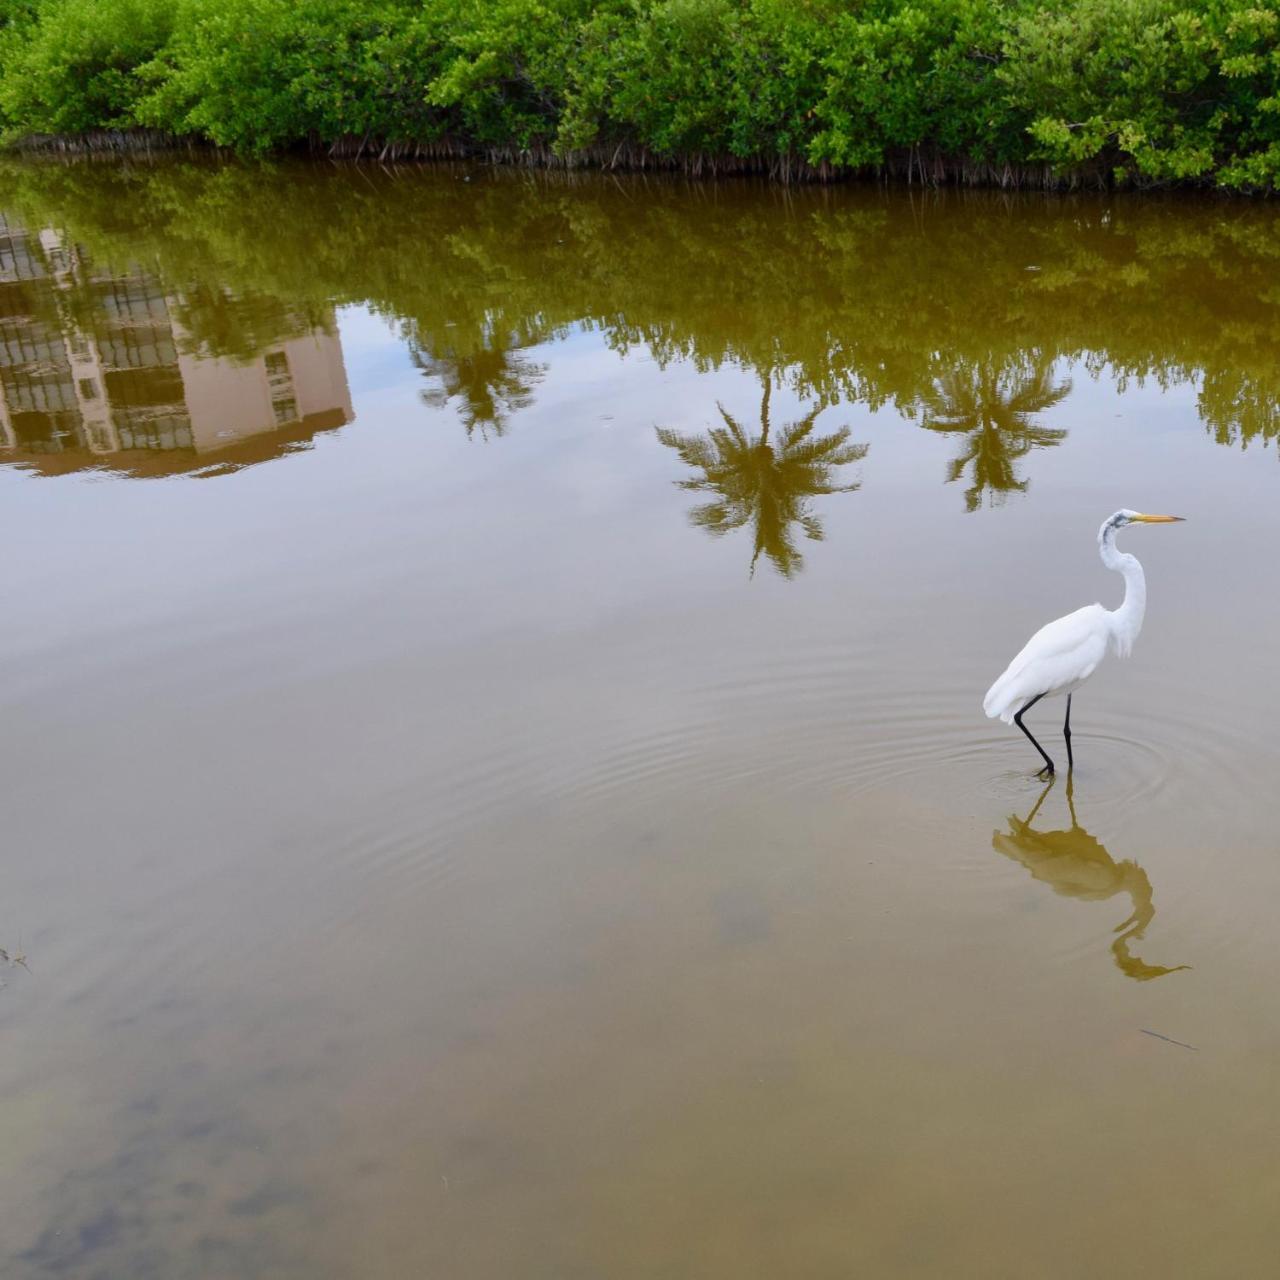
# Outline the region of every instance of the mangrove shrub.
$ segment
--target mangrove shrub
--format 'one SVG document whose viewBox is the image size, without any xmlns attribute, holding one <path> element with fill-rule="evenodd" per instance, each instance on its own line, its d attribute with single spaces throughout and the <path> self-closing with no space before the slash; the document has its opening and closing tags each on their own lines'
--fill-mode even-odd
<svg viewBox="0 0 1280 1280">
<path fill-rule="evenodd" d="M 821 173 L 892 171 L 927 179 L 1158 184 L 1191 181 L 1239 189 L 1272 189 L 1280 178 L 1280 0 L 175 0 L 0 0 L 0 128 L 7 138 L 145 127 L 255 153 L 306 145 L 350 152 L 405 145 L 546 161 L 662 164 Z"/>
</svg>

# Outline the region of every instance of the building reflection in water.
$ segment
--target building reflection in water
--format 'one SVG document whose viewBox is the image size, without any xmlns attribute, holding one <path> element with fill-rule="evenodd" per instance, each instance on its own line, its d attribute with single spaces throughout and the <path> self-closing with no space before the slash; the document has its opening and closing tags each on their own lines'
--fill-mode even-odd
<svg viewBox="0 0 1280 1280">
<path fill-rule="evenodd" d="M 1116 966 L 1127 976 L 1143 982 L 1189 967 L 1185 965 L 1166 967 L 1146 963 L 1131 951 L 1130 944 L 1142 940 L 1155 915 L 1152 886 L 1144 868 L 1129 860 L 1117 862 L 1096 838 L 1079 825 L 1076 814 L 1072 781 L 1068 777 L 1066 796 L 1071 822 L 1070 830 L 1045 830 L 1034 827 L 1036 817 L 1054 783 L 1051 779 L 1024 820 L 1011 815 L 1007 832 L 993 833 L 993 848 L 1024 866 L 1034 878 L 1051 886 L 1057 894 L 1089 901 L 1103 901 L 1120 894 L 1129 897 L 1133 910 L 1130 916 L 1116 927 L 1111 949 Z"/>
<path fill-rule="evenodd" d="M 51 475 L 99 465 L 141 476 L 235 469 L 304 446 L 320 432 L 340 427 L 353 419 L 341 347 L 331 310 L 320 324 L 299 320 L 278 340 L 246 361 L 202 353 L 198 338 L 181 324 L 181 298 L 145 272 L 109 273 L 96 270 L 81 251 L 53 231 L 30 232 L 0 217 L 0 463 L 14 463 Z"/>
</svg>

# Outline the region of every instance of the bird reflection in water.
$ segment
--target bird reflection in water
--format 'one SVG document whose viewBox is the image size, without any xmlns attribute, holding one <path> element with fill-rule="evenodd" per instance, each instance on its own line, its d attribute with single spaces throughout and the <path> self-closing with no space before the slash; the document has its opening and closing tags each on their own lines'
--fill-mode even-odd
<svg viewBox="0 0 1280 1280">
<path fill-rule="evenodd" d="M 1050 885 L 1057 894 L 1089 901 L 1102 901 L 1117 895 L 1127 895 L 1132 903 L 1133 913 L 1116 928 L 1111 950 L 1117 967 L 1130 978 L 1145 981 L 1190 967 L 1184 964 L 1170 967 L 1148 964 L 1129 950 L 1132 943 L 1142 939 L 1155 914 L 1152 885 L 1145 871 L 1137 863 L 1127 860 L 1117 862 L 1097 839 L 1079 825 L 1074 807 L 1073 786 L 1069 777 L 1066 786 L 1066 798 L 1072 824 L 1068 830 L 1040 830 L 1033 824 L 1054 783 L 1052 778 L 1025 819 L 1008 818 L 1009 831 L 993 833 L 993 848 L 1021 864 L 1038 880 Z"/>
</svg>

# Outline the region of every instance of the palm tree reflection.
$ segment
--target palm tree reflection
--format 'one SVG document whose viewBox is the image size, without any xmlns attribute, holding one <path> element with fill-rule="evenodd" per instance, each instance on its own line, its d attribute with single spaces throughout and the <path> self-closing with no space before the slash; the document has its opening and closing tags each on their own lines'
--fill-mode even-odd
<svg viewBox="0 0 1280 1280">
<path fill-rule="evenodd" d="M 1045 831 L 1035 829 L 1032 824 L 1054 782 L 1050 780 L 1026 818 L 1009 817 L 1009 831 L 993 833 L 993 848 L 1021 864 L 1038 880 L 1050 885 L 1057 894 L 1089 901 L 1102 901 L 1121 893 L 1130 897 L 1133 913 L 1114 930 L 1118 935 L 1110 947 L 1116 964 L 1127 977 L 1144 982 L 1189 967 L 1185 965 L 1167 967 L 1148 964 L 1130 951 L 1130 943 L 1141 940 L 1155 915 L 1152 886 L 1145 871 L 1133 861 L 1116 862 L 1098 840 L 1079 826 L 1074 808 L 1072 782 L 1068 778 L 1066 796 L 1071 818 L 1070 830 Z"/>
<path fill-rule="evenodd" d="M 459 402 L 459 414 L 469 439 L 478 432 L 482 439 L 505 435 L 512 414 L 529 407 L 533 402 L 533 389 L 546 373 L 546 366 L 520 353 L 517 344 L 504 342 L 500 336 L 489 335 L 483 345 L 465 353 L 454 351 L 435 352 L 417 346 L 411 349 L 412 360 L 426 375 L 439 379 L 439 386 L 424 389 L 420 394 L 424 403 L 433 408 L 442 408 L 454 399 Z"/>
<path fill-rule="evenodd" d="M 1072 390 L 1071 380 L 1053 382 L 1053 360 L 1040 356 L 1001 365 L 992 357 L 971 367 L 957 366 L 935 381 L 920 397 L 922 425 L 933 431 L 965 434 L 960 451 L 948 466 L 948 482 L 957 481 L 970 467 L 972 482 L 964 494 L 967 511 L 978 510 L 985 492 L 997 503 L 1010 491 L 1025 492 L 1029 481 L 1019 478 L 1015 463 L 1033 449 L 1056 446 L 1067 434 L 1065 430 L 1036 425 L 1035 416 L 1059 404 Z"/>
<path fill-rule="evenodd" d="M 725 426 L 712 428 L 706 436 L 688 436 L 660 427 L 657 438 L 699 475 L 677 482 L 680 488 L 714 495 L 712 500 L 691 510 L 690 522 L 716 537 L 749 525 L 753 531 L 752 575 L 762 553 L 784 577 L 792 577 L 803 568 L 803 558 L 795 542 L 796 526 L 811 540 L 821 540 L 825 534 L 819 517 L 810 510 L 809 501 L 814 496 L 855 491 L 859 483 L 835 484 L 835 469 L 863 458 L 869 446 L 849 443 L 850 429 L 844 426 L 827 435 L 815 435 L 815 421 L 822 406 L 816 406 L 798 422 L 781 427 L 771 442 L 770 399 L 772 380 L 766 376 L 760 412 L 761 432 L 754 437 L 718 403 Z"/>
</svg>

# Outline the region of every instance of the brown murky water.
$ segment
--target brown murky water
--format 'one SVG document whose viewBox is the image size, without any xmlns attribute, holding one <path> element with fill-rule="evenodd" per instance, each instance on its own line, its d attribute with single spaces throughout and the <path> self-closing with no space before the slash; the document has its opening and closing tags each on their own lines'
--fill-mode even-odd
<svg viewBox="0 0 1280 1280">
<path fill-rule="evenodd" d="M 6 165 L 0 168 L 0 725 L 0 947 L 26 962 L 0 966 L 0 1272 L 92 1278 L 585 1278 L 1244 1276 L 1271 1274 L 1280 1245 L 1280 852 L 1277 823 L 1280 482 L 1280 209 L 1273 204 L 993 197 L 538 178 L 471 170 Z M 1148 626 L 1130 663 L 1109 661 L 1074 703 L 1077 772 L 1046 790 L 1017 731 L 983 720 L 982 692 L 1036 625 L 1122 587 L 1098 562 L 1093 535 L 1117 506 L 1182 513 L 1187 524 L 1125 534 L 1149 574 Z M 1059 757 L 1058 703 L 1029 716 Z"/>
</svg>

